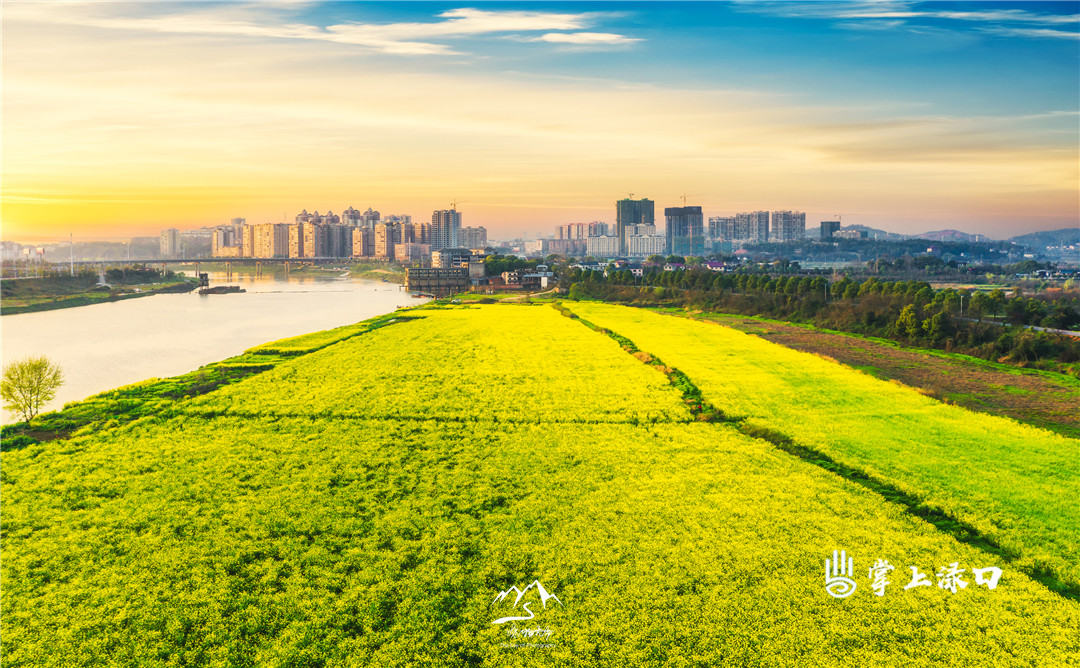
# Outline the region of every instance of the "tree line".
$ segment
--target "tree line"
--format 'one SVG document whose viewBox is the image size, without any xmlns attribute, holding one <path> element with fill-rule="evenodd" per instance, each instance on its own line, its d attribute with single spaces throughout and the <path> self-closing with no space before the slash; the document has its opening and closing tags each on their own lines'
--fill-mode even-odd
<svg viewBox="0 0 1080 668">
<path fill-rule="evenodd" d="M 765 316 L 854 333 L 889 338 L 905 343 L 964 353 L 983 358 L 1077 374 L 1080 369 L 1080 339 L 1050 332 L 1031 330 L 1028 326 L 1068 330 L 1080 327 L 1080 290 L 1051 289 L 1028 297 L 1018 292 L 935 289 L 925 281 L 883 281 L 874 276 L 858 282 L 846 276 L 834 281 L 822 276 L 788 276 L 771 274 L 717 273 L 702 269 L 664 271 L 650 266 L 638 277 L 627 269 L 615 270 L 612 266 L 607 272 L 573 268 L 563 275 L 571 299 L 596 299 L 651 306 L 678 306 L 693 309 Z"/>
</svg>

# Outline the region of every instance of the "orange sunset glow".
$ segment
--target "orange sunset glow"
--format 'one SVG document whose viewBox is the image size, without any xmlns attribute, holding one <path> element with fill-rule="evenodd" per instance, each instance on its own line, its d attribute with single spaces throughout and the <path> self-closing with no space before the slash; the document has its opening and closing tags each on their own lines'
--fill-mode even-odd
<svg viewBox="0 0 1080 668">
<path fill-rule="evenodd" d="M 933 81 L 913 90 L 914 72 L 858 93 L 846 88 L 844 77 L 873 79 L 874 63 L 858 63 L 857 41 L 847 45 L 851 62 L 821 61 L 810 84 L 794 81 L 798 72 L 746 75 L 734 56 L 669 53 L 659 40 L 678 25 L 649 25 L 653 5 L 626 6 L 634 22 L 617 12 L 437 10 L 427 6 L 403 7 L 409 20 L 382 16 L 355 39 L 343 29 L 316 31 L 320 18 L 284 4 L 265 11 L 225 3 L 170 6 L 169 11 L 107 3 L 15 3 L 4 3 L 3 237 L 12 240 L 151 235 L 163 227 L 195 228 L 242 216 L 253 222 L 289 222 L 302 208 L 339 211 L 350 206 L 423 217 L 457 200 L 468 224 L 486 225 L 497 237 L 549 229 L 561 223 L 611 219 L 613 201 L 632 192 L 672 207 L 685 195 L 712 216 L 750 207 L 805 209 L 811 222 L 843 213 L 846 220 L 907 232 L 946 227 L 1002 235 L 1075 224 L 1078 213 L 1077 113 L 1053 68 L 1028 82 L 1027 102 L 969 84 L 982 109 L 965 108 L 956 93 Z M 1052 59 L 1075 40 L 1025 40 L 1022 59 Z M 957 54 L 940 45 L 941 79 L 948 78 Z M 580 33 L 529 32 L 578 28 Z M 756 16 L 762 27 L 778 18 Z"/>
</svg>

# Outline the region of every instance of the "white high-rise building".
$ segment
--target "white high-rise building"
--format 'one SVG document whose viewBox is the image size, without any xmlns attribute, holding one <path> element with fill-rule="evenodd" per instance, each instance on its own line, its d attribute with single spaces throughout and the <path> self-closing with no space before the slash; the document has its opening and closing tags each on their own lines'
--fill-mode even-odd
<svg viewBox="0 0 1080 668">
<path fill-rule="evenodd" d="M 786 241 L 801 240 L 805 233 L 805 213 L 796 211 L 772 211 L 770 241 L 782 242 Z"/>
<path fill-rule="evenodd" d="M 454 209 L 449 210 L 438 210 L 433 212 L 431 228 L 431 241 L 430 245 L 432 250 L 458 247 L 459 243 L 458 234 L 461 227 L 461 214 Z"/>
<path fill-rule="evenodd" d="M 161 231 L 160 240 L 160 247 L 159 249 L 161 257 L 166 259 L 179 257 L 180 249 L 180 231 L 174 227 Z"/>
</svg>

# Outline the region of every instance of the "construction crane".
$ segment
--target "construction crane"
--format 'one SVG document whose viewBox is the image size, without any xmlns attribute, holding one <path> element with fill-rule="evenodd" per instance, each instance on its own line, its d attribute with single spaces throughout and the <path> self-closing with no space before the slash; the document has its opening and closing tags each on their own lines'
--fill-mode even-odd
<svg viewBox="0 0 1080 668">
<path fill-rule="evenodd" d="M 683 194 L 681 197 L 683 204 L 684 208 L 686 205 L 686 201 L 688 197 L 697 197 L 697 195 L 691 195 Z"/>
</svg>

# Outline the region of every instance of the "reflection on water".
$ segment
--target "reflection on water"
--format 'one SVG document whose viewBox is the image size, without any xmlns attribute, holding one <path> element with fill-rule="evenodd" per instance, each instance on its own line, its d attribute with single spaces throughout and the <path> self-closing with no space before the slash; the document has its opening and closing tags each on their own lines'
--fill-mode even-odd
<svg viewBox="0 0 1080 668">
<path fill-rule="evenodd" d="M 200 366 L 242 353 L 247 348 L 269 341 L 351 323 L 426 301 L 410 297 L 395 284 L 343 278 L 251 276 L 210 274 L 211 285 L 240 285 L 246 293 L 201 296 L 196 293 L 153 296 L 46 312 L 2 316 L 3 362 L 29 355 L 47 355 L 64 369 L 65 383 L 46 411 L 60 408 L 64 403 L 149 378 L 179 375 Z"/>
</svg>

